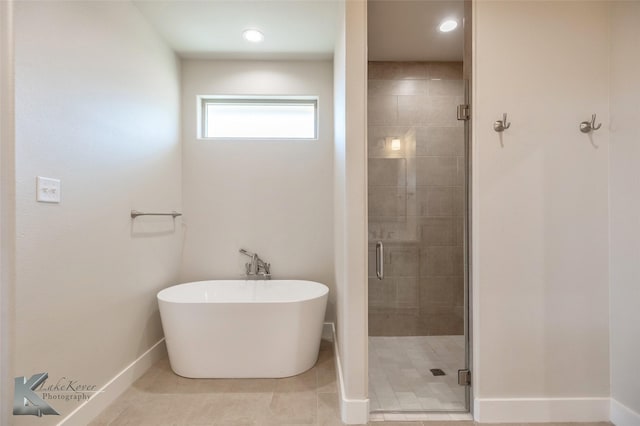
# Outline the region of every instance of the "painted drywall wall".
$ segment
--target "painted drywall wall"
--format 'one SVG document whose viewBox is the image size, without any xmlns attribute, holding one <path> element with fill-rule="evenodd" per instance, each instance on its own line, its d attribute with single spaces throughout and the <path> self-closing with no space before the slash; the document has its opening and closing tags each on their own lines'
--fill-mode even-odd
<svg viewBox="0 0 640 426">
<path fill-rule="evenodd" d="M 247 258 L 237 252 L 241 247 L 256 253 L 271 264 L 272 276 L 277 279 L 303 279 L 321 282 L 329 286 L 330 294 L 327 319 L 333 320 L 335 293 L 333 270 L 333 209 L 332 176 L 333 104 L 331 63 L 326 61 L 287 62 L 283 61 L 225 61 L 185 60 L 182 65 L 183 163 L 183 187 L 185 235 L 181 277 L 182 281 L 214 279 L 243 279 Z M 279 140 L 197 140 L 197 95 L 249 95 L 313 95 L 319 97 L 319 138 L 311 141 Z"/>
<path fill-rule="evenodd" d="M 368 394 L 367 313 L 367 247 L 366 112 L 367 74 L 366 41 L 366 25 L 367 19 L 366 2 L 356 1 L 340 2 L 340 15 L 334 55 L 335 135 L 334 149 L 335 243 L 334 252 L 336 268 L 337 306 L 337 335 L 342 376 L 341 391 L 341 409 L 342 421 L 346 423 L 366 423 L 368 416 Z"/>
<path fill-rule="evenodd" d="M 33 373 L 48 372 L 47 386 L 65 377 L 81 384 L 101 386 L 163 337 L 155 294 L 178 279 L 181 239 L 181 220 L 168 218 L 130 218 L 130 209 L 162 211 L 181 210 L 181 156 L 179 128 L 179 63 L 173 52 L 159 39 L 134 6 L 126 2 L 29 2 L 16 3 L 16 69 L 17 263 L 15 375 L 30 377 Z M 51 400 L 51 404 L 62 416 L 14 416 L 15 425 L 47 425 L 57 423 L 82 401 Z M 61 204 L 48 204 L 36 202 L 36 175 L 61 179 Z"/>
<path fill-rule="evenodd" d="M 338 30 L 336 36 L 336 44 L 334 50 L 333 70 L 334 96 L 334 135 L 333 160 L 334 174 L 333 179 L 334 215 L 334 277 L 336 285 L 336 323 L 337 345 L 339 349 L 339 357 L 343 357 L 344 349 L 340 336 L 343 332 L 341 325 L 345 321 L 345 295 L 346 291 L 345 274 L 346 263 L 345 258 L 345 220 L 346 186 L 345 176 L 346 170 L 346 74 L 344 3 L 340 2 L 339 9 Z"/>
<path fill-rule="evenodd" d="M 637 304 L 640 299 L 640 287 L 638 280 L 640 269 L 638 258 L 640 251 L 640 224 L 637 219 L 640 206 L 637 183 L 639 178 L 640 152 L 637 125 L 640 120 L 640 106 L 638 102 L 640 95 L 640 56 L 636 53 L 640 40 L 640 2 L 610 2 L 611 47 L 610 68 L 610 105 L 611 115 L 610 130 L 611 134 L 610 155 L 610 266 L 611 376 L 612 416 L 612 420 L 619 426 L 634 424 L 623 421 L 624 406 L 635 413 L 635 424 L 640 424 L 640 379 L 637 363 L 640 358 L 640 316 Z"/>
<path fill-rule="evenodd" d="M 10 424 L 13 401 L 12 393 L 13 375 L 12 369 L 14 337 L 14 306 L 15 276 L 15 164 L 14 87 L 13 69 L 14 65 L 13 34 L 13 1 L 2 1 L 0 5 L 0 173 L 1 179 L 0 186 L 0 424 Z"/>
<path fill-rule="evenodd" d="M 608 2 L 479 1 L 475 5 L 474 24 L 475 28 L 473 130 L 473 252 L 474 372 L 475 411 L 480 421 L 566 421 L 608 420 L 609 373 L 608 216 L 608 108 Z M 579 123 L 595 113 L 602 130 L 587 135 L 579 132 Z M 492 124 L 506 112 L 512 127 L 500 135 L 493 130 Z"/>
</svg>

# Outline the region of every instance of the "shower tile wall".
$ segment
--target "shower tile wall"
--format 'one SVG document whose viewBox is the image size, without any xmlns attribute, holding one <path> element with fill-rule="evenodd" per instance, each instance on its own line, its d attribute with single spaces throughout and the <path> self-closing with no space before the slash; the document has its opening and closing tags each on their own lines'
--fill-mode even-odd
<svg viewBox="0 0 640 426">
<path fill-rule="evenodd" d="M 368 127 L 369 266 L 369 332 L 370 336 L 449 335 L 463 334 L 464 273 L 463 242 L 465 166 L 464 127 L 456 118 L 456 106 L 464 102 L 464 83 L 462 79 L 462 63 L 428 62 L 369 62 Z M 375 277 L 375 242 L 379 240 L 383 241 L 385 248 L 384 264 L 385 278 L 381 281 Z"/>
</svg>

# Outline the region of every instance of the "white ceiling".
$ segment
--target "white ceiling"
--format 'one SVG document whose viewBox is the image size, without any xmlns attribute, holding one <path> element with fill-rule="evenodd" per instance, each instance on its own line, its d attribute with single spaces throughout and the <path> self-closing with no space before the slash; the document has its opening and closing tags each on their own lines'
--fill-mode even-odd
<svg viewBox="0 0 640 426">
<path fill-rule="evenodd" d="M 188 58 L 233 59 L 330 59 L 333 55 L 335 36 L 337 28 L 337 2 L 332 0 L 213 0 L 203 1 L 181 0 L 164 1 L 152 0 L 133 0 L 133 2 L 167 42 L 181 57 Z M 242 38 L 242 31 L 249 28 L 258 29 L 264 33 L 265 38 L 262 43 L 249 43 Z"/>
<path fill-rule="evenodd" d="M 332 0 L 133 0 L 134 4 L 175 51 L 183 58 L 224 59 L 332 59 L 337 27 L 338 1 Z M 368 9 L 369 16 L 368 25 L 369 60 L 411 60 L 454 61 L 462 60 L 462 26 L 450 33 L 439 33 L 438 27 L 442 19 L 452 16 L 462 23 L 463 0 L 369 0 Z M 249 43 L 242 38 L 242 31 L 249 28 L 258 29 L 264 33 L 266 39 L 261 43 Z"/>
<path fill-rule="evenodd" d="M 368 4 L 368 50 L 369 60 L 376 61 L 462 61 L 463 55 L 463 40 L 462 21 L 464 9 L 464 0 L 449 0 L 445 1 L 435 0 L 410 1 L 398 0 L 370 0 Z M 459 25 L 454 31 L 447 33 L 441 33 L 438 29 L 441 21 L 448 18 L 453 18 L 457 20 Z"/>
</svg>

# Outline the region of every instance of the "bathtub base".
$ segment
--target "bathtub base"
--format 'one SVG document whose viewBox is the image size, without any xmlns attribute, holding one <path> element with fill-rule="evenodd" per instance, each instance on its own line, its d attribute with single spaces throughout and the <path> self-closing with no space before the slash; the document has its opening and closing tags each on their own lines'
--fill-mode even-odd
<svg viewBox="0 0 640 426">
<path fill-rule="evenodd" d="M 293 302 L 273 303 L 173 303 L 159 300 L 161 315 L 171 367 L 177 375 L 190 378 L 279 378 L 297 375 L 311 368 L 317 362 L 327 298 L 326 294 L 318 298 Z"/>
</svg>

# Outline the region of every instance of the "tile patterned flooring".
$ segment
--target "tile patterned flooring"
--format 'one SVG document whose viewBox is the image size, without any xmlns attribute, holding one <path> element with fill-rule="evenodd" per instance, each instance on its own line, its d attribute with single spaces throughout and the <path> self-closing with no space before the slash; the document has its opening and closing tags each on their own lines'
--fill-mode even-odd
<svg viewBox="0 0 640 426">
<path fill-rule="evenodd" d="M 118 426 L 122 425 L 151 426 L 177 425 L 192 426 L 208 425 L 217 426 L 241 426 L 321 425 L 326 426 L 342 425 L 340 420 L 332 342 L 322 340 L 318 361 L 313 368 L 297 376 L 280 379 L 189 379 L 175 375 L 171 370 L 167 359 L 160 360 L 93 421 L 92 426 Z"/>
<path fill-rule="evenodd" d="M 281 379 L 188 379 L 175 375 L 171 370 L 167 359 L 160 360 L 93 421 L 90 426 L 117 426 L 124 425 L 147 426 L 167 426 L 171 425 L 190 426 L 210 425 L 215 426 L 281 426 L 288 425 L 341 426 L 332 342 L 322 340 L 318 361 L 312 369 L 298 376 Z M 571 426 L 567 423 L 529 424 L 476 424 L 472 421 L 458 421 L 455 414 L 430 414 L 427 421 L 415 421 L 408 413 L 403 419 L 373 415 L 371 420 L 385 420 L 368 422 L 372 426 Z M 572 424 L 578 426 L 613 426 L 610 422 Z"/>
<path fill-rule="evenodd" d="M 465 388 L 457 384 L 457 370 L 464 367 L 465 355 L 465 347 L 464 336 L 404 336 L 400 337 L 369 337 L 369 393 L 372 411 L 381 410 L 421 411 L 465 411 Z M 441 368 L 446 375 L 440 376 L 433 376 L 430 369 Z"/>
</svg>

